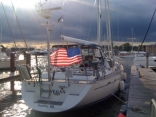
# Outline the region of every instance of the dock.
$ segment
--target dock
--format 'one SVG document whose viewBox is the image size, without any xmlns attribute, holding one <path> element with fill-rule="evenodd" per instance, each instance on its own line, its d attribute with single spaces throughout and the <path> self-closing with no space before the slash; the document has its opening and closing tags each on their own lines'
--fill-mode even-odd
<svg viewBox="0 0 156 117">
<path fill-rule="evenodd" d="M 0 74 L 0 83 L 2 83 L 12 81 L 19 80 L 20 79 L 19 72 L 17 71 L 13 72 L 5 72 Z"/>
<path fill-rule="evenodd" d="M 20 80 L 19 72 L 17 71 L 13 72 L 6 72 L 8 73 L 5 72 L 0 74 L 0 83 L 9 82 L 10 82 L 10 91 L 14 91 L 12 92 L 16 91 L 14 89 L 14 81 Z"/>
<path fill-rule="evenodd" d="M 153 108 L 151 108 L 152 101 L 150 100 L 155 99 L 156 101 L 156 73 L 150 68 L 140 68 L 137 70 L 134 65 L 133 67 L 132 65 L 131 70 L 131 77 L 129 93 L 128 100 L 127 116 L 125 117 L 156 117 L 156 107 L 154 107 L 154 114 L 155 115 L 151 116 L 151 111 L 153 111 Z"/>
</svg>

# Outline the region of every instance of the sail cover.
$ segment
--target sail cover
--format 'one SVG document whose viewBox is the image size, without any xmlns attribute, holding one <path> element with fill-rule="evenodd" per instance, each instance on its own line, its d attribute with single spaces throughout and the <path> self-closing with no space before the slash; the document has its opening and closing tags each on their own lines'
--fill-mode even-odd
<svg viewBox="0 0 156 117">
<path fill-rule="evenodd" d="M 61 34 L 61 39 L 65 41 L 79 44 L 86 45 L 97 45 L 97 43 L 92 42 L 80 39 L 70 37 L 62 35 Z"/>
</svg>

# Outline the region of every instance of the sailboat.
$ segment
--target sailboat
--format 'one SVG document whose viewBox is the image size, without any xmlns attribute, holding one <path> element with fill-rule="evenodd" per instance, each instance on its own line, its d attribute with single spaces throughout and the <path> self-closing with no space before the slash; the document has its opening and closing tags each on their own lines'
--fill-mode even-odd
<svg viewBox="0 0 156 117">
<path fill-rule="evenodd" d="M 10 57 L 11 56 L 7 56 L 6 52 L 2 52 L 0 47 L 0 70 L 9 70 L 11 67 L 10 60 L 11 62 Z M 16 63 L 21 64 L 25 64 L 26 62 L 25 58 L 24 60 L 24 56 L 25 55 L 21 54 L 15 59 L 14 63 L 15 62 L 15 68 L 17 64 Z"/>
<path fill-rule="evenodd" d="M 146 52 L 142 51 L 134 51 L 133 49 L 134 45 L 133 44 L 135 39 L 136 41 L 136 38 L 134 38 L 134 33 L 133 28 L 131 28 L 132 32 L 132 37 L 127 39 L 132 41 L 132 48 L 130 52 L 126 51 L 120 51 L 119 53 L 119 57 L 122 58 L 133 58 L 138 57 L 145 56 Z"/>
<path fill-rule="evenodd" d="M 10 52 L 7 53 L 9 53 L 9 57 L 6 53 L 7 52 L 2 52 L 2 48 L 0 45 L 0 70 L 9 70 L 11 67 L 10 60 L 11 62 L 10 57 L 10 55 L 11 49 Z M 18 57 L 16 57 L 15 62 L 14 60 L 16 66 L 16 63 L 21 64 L 25 64 L 26 62 L 25 58 L 24 60 L 24 56 L 25 55 L 22 54 L 18 55 Z M 2 39 L 2 36 L 1 37 Z"/>
<path fill-rule="evenodd" d="M 10 69 L 11 65 L 10 67 L 11 64 L 10 63 L 10 54 L 9 56 L 6 54 L 7 53 L 2 51 L 2 47 L 0 45 L 0 70 L 6 70 Z M 25 64 L 26 62 L 26 60 L 24 60 L 24 55 L 20 54 L 22 55 L 19 55 L 16 59 L 15 63 L 22 64 Z M 2 27 L 1 29 L 1 40 L 2 40 Z M 10 50 L 10 52 L 11 52 L 11 51 Z M 16 65 L 17 64 L 15 64 L 15 65 Z M 0 42 L 1 42 L 1 41 L 0 41 Z"/>
<path fill-rule="evenodd" d="M 123 67 L 120 62 L 116 59 L 110 54 L 109 58 L 105 57 L 100 45 L 97 43 L 92 42 L 63 35 L 61 35 L 61 40 L 67 42 L 71 42 L 72 44 L 63 45 L 59 45 L 53 46 L 53 51 L 51 54 L 48 50 L 48 60 L 49 66 L 51 63 L 53 67 L 48 66 L 48 72 L 43 72 L 37 67 L 38 72 L 38 76 L 32 76 L 37 73 L 30 72 L 30 68 L 25 65 L 18 66 L 19 69 L 20 77 L 22 81 L 22 90 L 21 88 L 22 97 L 26 104 L 31 108 L 37 111 L 46 112 L 61 112 L 82 107 L 96 103 L 101 101 L 113 95 L 118 91 L 124 89 L 124 83 L 123 79 L 127 76 L 125 75 Z M 43 16 L 47 19 L 46 22 L 48 37 L 50 37 L 49 32 L 50 32 L 48 22 L 50 17 L 46 15 L 47 16 Z M 60 6 L 56 8 L 44 9 L 41 11 L 46 11 L 47 15 L 49 11 L 61 9 Z M 49 38 L 47 42 L 49 43 Z"/>
</svg>

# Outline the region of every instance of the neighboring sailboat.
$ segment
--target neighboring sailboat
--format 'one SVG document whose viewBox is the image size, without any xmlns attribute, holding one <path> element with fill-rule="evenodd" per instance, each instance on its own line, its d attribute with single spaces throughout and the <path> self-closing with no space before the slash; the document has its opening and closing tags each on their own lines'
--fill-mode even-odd
<svg viewBox="0 0 156 117">
<path fill-rule="evenodd" d="M 137 68 L 142 67 L 146 67 L 147 63 L 147 61 L 148 61 L 148 67 L 155 67 L 156 65 L 156 56 L 150 56 L 149 55 L 148 60 L 147 59 L 146 56 L 142 56 L 144 57 L 136 57 L 133 59 L 133 63 Z"/>
<path fill-rule="evenodd" d="M 2 48 L 0 44 L 0 70 L 6 70 L 10 69 L 10 56 L 7 56 L 6 52 L 2 52 Z M 24 59 L 24 55 L 19 55 L 21 56 L 17 57 L 15 62 L 18 62 L 20 64 L 25 64 L 26 62 Z M 1 29 L 1 40 L 2 40 L 2 27 Z M 21 59 L 22 56 L 23 59 Z M 0 42 L 1 42 L 1 41 L 0 41 Z"/>
<path fill-rule="evenodd" d="M 0 69 L 9 69 L 10 65 L 10 59 L 6 54 L 6 53 L 1 51 L 1 50 L 2 49 L 0 45 Z"/>
<path fill-rule="evenodd" d="M 139 67 L 154 67 L 155 69 L 156 63 L 156 56 L 149 56 L 148 52 L 147 54 L 146 52 L 146 56 L 141 56 L 143 57 L 136 56 L 133 60 L 134 65 L 138 68 Z M 144 38 L 141 44 L 140 50 L 141 49 L 144 42 L 146 38 L 148 32 L 150 28 L 152 20 L 153 20 L 156 10 L 155 8 L 153 15 L 152 14 L 152 18 L 149 25 Z"/>
<path fill-rule="evenodd" d="M 0 48 L 0 70 L 7 70 L 10 69 L 11 66 L 10 66 L 11 64 L 10 64 L 10 56 L 7 56 L 7 54 L 5 52 L 1 52 L 1 48 Z M 15 66 L 17 62 L 18 64 L 26 64 L 26 60 L 24 59 L 24 55 L 23 54 L 21 54 L 15 59 Z M 16 67 L 16 66 L 15 67 Z"/>
<path fill-rule="evenodd" d="M 140 54 L 137 52 L 134 52 L 133 47 L 134 46 L 133 43 L 135 39 L 136 41 L 136 38 L 134 38 L 134 32 L 132 27 L 131 29 L 132 33 L 132 37 L 127 39 L 132 41 L 132 48 L 130 52 L 126 51 L 120 51 L 119 53 L 119 57 L 122 58 L 133 58 L 138 55 L 137 54 L 137 53 Z"/>
<path fill-rule="evenodd" d="M 104 53 L 99 44 L 83 40 L 61 35 L 61 39 L 66 42 L 71 42 L 73 45 L 65 45 L 53 46 L 53 52 L 50 56 L 50 52 L 48 52 L 48 63 L 53 65 L 53 68 L 48 67 L 48 72 L 41 73 L 40 69 L 37 66 L 38 72 L 38 77 L 34 77 L 30 74 L 28 66 L 19 66 L 19 71 L 22 82 L 22 97 L 26 104 L 31 108 L 38 111 L 45 112 L 60 112 L 81 107 L 101 101 L 115 94 L 119 89 L 124 90 L 124 84 L 123 80 L 126 76 L 123 70 L 123 66 L 111 55 L 107 59 L 104 55 Z M 50 39 L 49 31 L 50 33 L 49 26 L 49 22 L 50 17 L 49 16 L 43 16 L 47 19 L 46 23 L 48 35 L 48 44 Z M 42 11 L 51 12 L 49 11 L 54 10 L 61 9 L 59 7 L 43 10 Z M 49 44 L 48 47 L 49 49 Z"/>
</svg>

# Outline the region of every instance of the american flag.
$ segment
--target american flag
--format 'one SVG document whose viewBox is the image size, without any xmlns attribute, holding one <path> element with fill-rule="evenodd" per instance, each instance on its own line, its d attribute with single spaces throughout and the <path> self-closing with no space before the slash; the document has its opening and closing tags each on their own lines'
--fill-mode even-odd
<svg viewBox="0 0 156 117">
<path fill-rule="evenodd" d="M 68 49 L 64 48 L 60 48 L 56 50 L 50 55 L 52 65 L 55 66 L 69 66 L 75 63 L 78 63 L 82 61 L 82 58 L 80 53 L 80 49 L 78 48 L 70 48 Z"/>
</svg>

